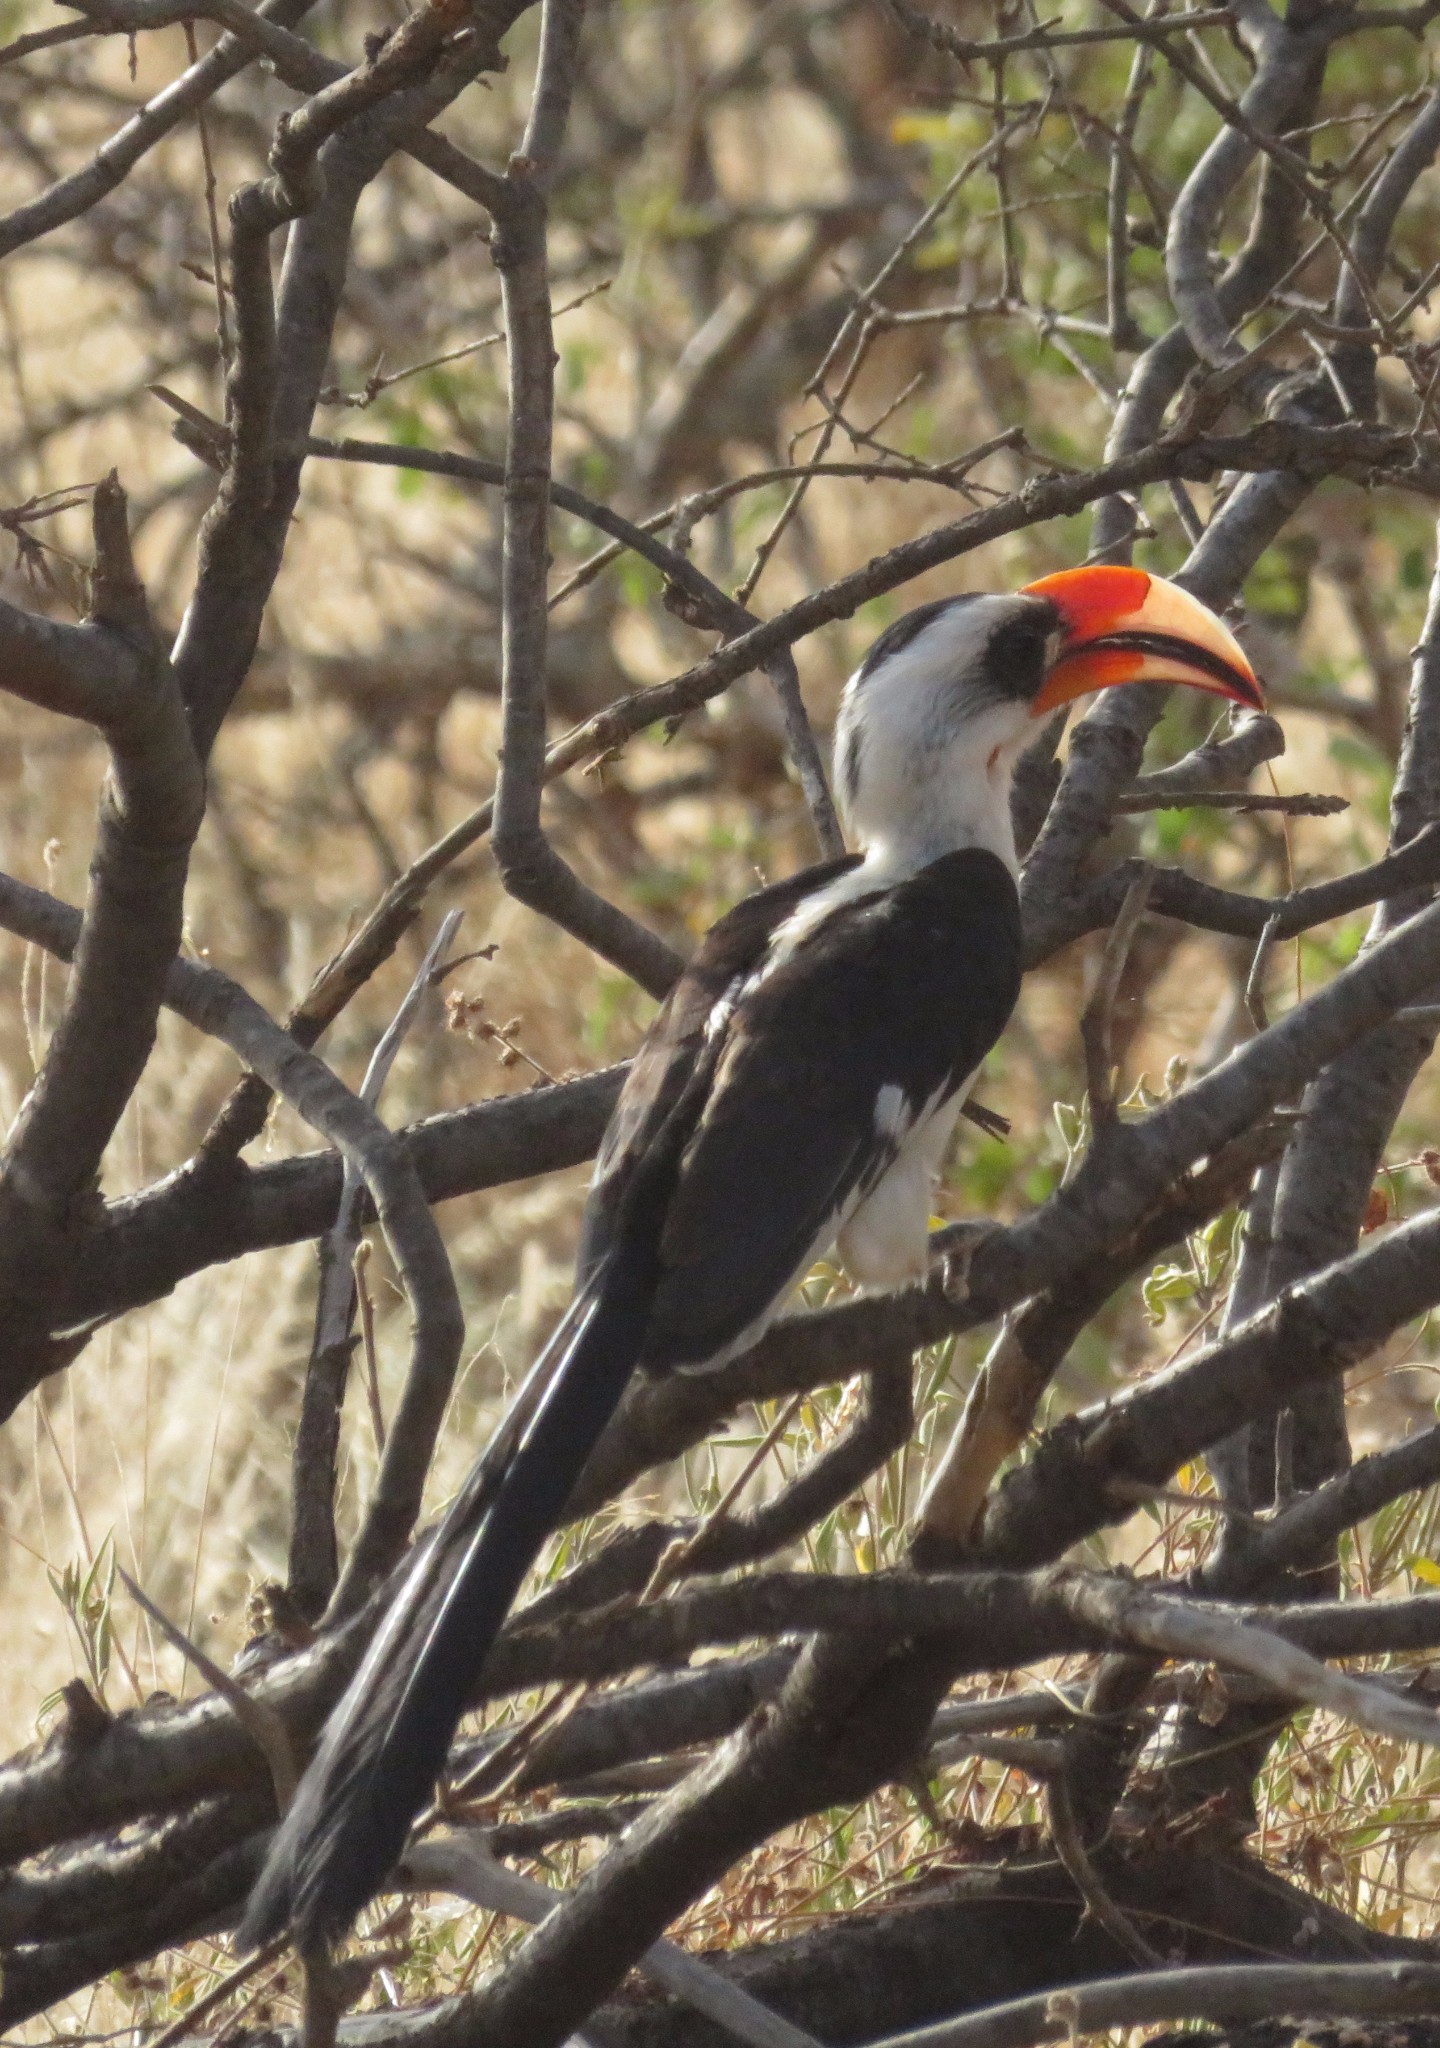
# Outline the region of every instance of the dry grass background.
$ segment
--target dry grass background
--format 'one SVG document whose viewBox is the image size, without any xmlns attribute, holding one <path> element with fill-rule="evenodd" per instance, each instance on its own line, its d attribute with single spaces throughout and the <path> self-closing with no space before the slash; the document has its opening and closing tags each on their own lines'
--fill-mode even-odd
<svg viewBox="0 0 1440 2048">
<path fill-rule="evenodd" d="M 314 465 L 249 699 L 222 736 L 189 899 L 187 942 L 283 1011 L 394 872 L 492 786 L 496 735 L 494 699 L 465 685 L 494 661 L 490 508 L 454 486 Z M 222 1663 L 242 1647 L 253 1588 L 283 1570 L 290 1440 L 310 1334 L 315 1259 L 302 1245 L 208 1271 L 102 1331 L 73 1369 L 29 1399 L 0 1439 L 0 1586 L 9 1652 L 0 1663 L 0 1747 L 34 1740 L 63 1681 L 84 1674 L 117 1710 L 188 1677 L 112 1579 L 116 1559 Z M 81 242 L 33 252 L 0 297 L 0 477 L 6 502 L 118 470 L 140 513 L 140 562 L 163 613 L 178 615 L 208 481 L 143 387 L 159 375 L 215 411 L 214 364 L 203 359 L 209 288 L 179 265 L 207 260 L 193 130 L 168 143 L 153 173 L 189 201 L 138 254 L 168 309 L 147 329 L 116 271 L 87 265 Z M 549 815 L 568 859 L 683 941 L 744 892 L 810 858 L 808 823 L 776 760 L 770 705 L 755 683 L 665 746 L 652 734 L 633 748 L 605 791 L 560 792 Z M 685 8 L 690 45 L 662 52 L 661 10 L 633 8 L 621 23 L 628 67 L 670 66 L 672 123 L 635 154 L 617 189 L 622 243 L 603 261 L 590 223 L 559 236 L 556 272 L 609 288 L 561 322 L 564 465 L 583 480 L 645 415 L 693 325 L 678 278 L 678 107 L 733 52 L 744 23 L 722 5 Z M 507 1064 L 494 1043 L 449 1030 L 437 997 L 404 1048 L 381 1106 L 397 1122 L 625 1056 L 651 1008 L 622 978 L 500 894 L 483 847 L 436 891 L 423 928 L 463 906 L 462 948 L 498 948 L 457 978 L 527 1056 Z M 1314 1716 L 1274 1752 L 1262 1788 L 1262 1840 L 1303 1882 L 1386 1928 L 1428 1934 L 1438 1923 L 1428 1850 L 1440 1789 L 1434 1763 Z M 691 1915 L 686 1934 L 703 1943 L 778 1933 L 802 1914 L 871 1903 L 904 1876 L 944 1865 L 965 1822 L 1034 1820 L 1030 1781 L 971 1758 L 942 1787 L 945 1826 L 898 1792 L 772 1841 Z M 583 1172 L 453 1201 L 440 1214 L 468 1313 L 468 1357 L 432 1480 L 432 1505 L 444 1501 L 566 1295 Z M 1343 789 L 1354 805 L 1341 819 L 1219 825 L 1203 813 L 1129 823 L 1134 843 L 1262 890 L 1337 872 L 1382 850 L 1387 761 L 1346 722 L 1289 707 L 1281 788 Z M 1082 1093 L 1072 1030 L 1088 964 L 1080 947 L 1032 979 L 982 1095 L 1016 1122 L 1008 1148 L 963 1127 L 946 1213 L 1020 1213 L 1064 1172 Z M 355 390 L 383 345 L 388 367 L 492 326 L 493 278 L 469 228 L 417 214 L 413 167 L 368 201 L 360 243 L 392 285 L 357 288 L 336 381 Z M 753 270 L 779 265 L 798 233 L 786 209 L 839 197 L 849 176 L 841 127 L 814 95 L 782 79 L 715 115 L 710 160 L 725 203 L 776 210 L 751 236 Z M 0 699 L 0 865 L 73 901 L 82 896 L 102 754 L 87 735 Z M 1292 699 L 1315 686 L 1361 694 L 1371 671 L 1326 549 L 1358 547 L 1398 654 L 1413 638 L 1421 597 L 1399 574 L 1410 530 L 1341 531 L 1357 501 L 1321 494 L 1304 525 L 1318 563 L 1301 632 L 1272 642 Z M 1225 1293 L 1225 1230 L 1087 1331 L 1054 1397 L 1069 1404 L 1161 1363 L 1208 1326 Z M 108 1194 L 140 1186 L 187 1158 L 236 1076 L 230 1055 L 166 1014 L 154 1058 L 105 1164 Z M 1159 1089 L 1172 1061 L 1201 1062 L 1231 1043 L 1238 960 L 1222 941 L 1155 934 L 1126 1071 Z M 953 498 L 930 488 L 828 483 L 761 590 L 767 608 L 951 511 Z M 647 578 L 614 570 L 556 615 L 568 657 L 601 693 L 673 672 L 697 642 L 659 609 Z M 946 1428 L 984 1343 L 925 1360 L 922 1443 L 825 1527 L 816 1562 L 863 1571 L 892 1555 L 929 1435 Z M 495 449 L 499 372 L 493 348 L 334 425 Z M 924 358 L 925 387 L 889 427 L 918 441 L 942 421 L 947 448 L 981 438 L 1007 406 L 1005 349 L 980 340 Z M 58 1012 L 62 971 L 0 936 L 0 1113 L 13 1115 Z M 75 151 L 185 63 L 178 28 L 145 40 L 132 84 L 122 43 L 87 61 L 85 90 L 57 100 L 48 147 Z M 1356 1377 L 1356 1443 L 1369 1448 L 1430 1414 L 1440 1393 L 1440 1340 L 1422 1328 Z M 1439 1580 L 1430 1500 L 1363 1531 L 1346 1569 L 1368 1589 Z M 906 104 L 930 105 L 864 10 L 842 11 L 876 148 L 889 147 Z M 417 1915 L 409 1988 L 463 1981 L 501 1934 L 487 1918 L 450 1905 Z M 1098 443 L 1104 419 L 1094 395 L 1052 358 L 1025 388 L 1034 438 Z M 419 957 L 416 937 L 339 1020 L 324 1050 L 355 1081 Z M 1070 535 L 997 544 L 906 595 L 1014 583 L 1073 554 Z M 819 724 L 883 614 L 876 608 L 801 649 L 805 693 Z M 1212 1520 L 1164 1508 L 1130 1523 L 1111 1554 L 1181 1567 L 1205 1548 Z M 835 1430 L 847 1393 L 800 1408 L 751 1483 L 767 1490 Z M 777 1417 L 767 1410 L 664 1484 L 710 1501 Z M 1277 1006 L 1354 951 L 1363 918 L 1286 951 L 1273 979 Z M 524 100 L 529 47 L 523 23 L 512 73 L 457 125 L 478 148 L 507 132 Z M 215 141 L 236 176 L 279 101 L 274 85 L 250 80 Z M 357 1377 L 346 1417 L 342 1510 L 349 1523 L 374 1474 L 375 1446 Z M 203 1944 L 116 1995 L 162 2017 L 211 1966 Z M 393 1403 L 405 1355 L 404 1315 L 376 1250 L 381 1401 Z M 83 530 L 78 512 L 49 523 L 56 615 L 74 615 Z M 1412 1161 L 1437 1130 L 1433 1075 L 1412 1099 L 1393 1157 Z M 871 372 L 876 414 L 911 373 L 902 347 L 882 349 Z M 1423 1169 L 1398 1167 L 1383 1184 L 1393 1212 L 1429 1196 Z M 278 1157 L 311 1141 L 281 1112 L 257 1149 Z M 720 786 L 647 803 L 647 788 L 715 769 Z M 760 515 L 749 506 L 716 546 L 743 563 Z M 743 433 L 719 437 L 715 463 L 738 469 L 756 453 Z M 39 0 L 7 13 L 10 34 L 45 22 Z M 774 421 L 783 433 L 809 419 L 792 389 Z M 0 197 L 31 187 L 33 170 L 12 158 Z M 559 566 L 586 551 L 560 521 Z M 404 268 L 427 232 L 444 246 Z M 37 595 L 17 565 L 6 594 Z M 354 708 L 389 673 L 371 717 Z"/>
</svg>

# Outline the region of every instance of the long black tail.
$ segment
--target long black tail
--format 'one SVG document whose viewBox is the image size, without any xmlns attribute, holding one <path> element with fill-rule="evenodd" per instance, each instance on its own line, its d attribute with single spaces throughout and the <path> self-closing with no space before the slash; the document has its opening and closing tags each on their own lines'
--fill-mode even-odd
<svg viewBox="0 0 1440 2048">
<path fill-rule="evenodd" d="M 556 1525 L 588 1455 L 617 1407 L 640 1354 L 654 1285 L 654 1234 L 627 1232 L 577 1298 L 526 1388 L 549 1378 L 529 1417 L 504 1424 L 435 1532 L 418 1549 L 366 1658 L 328 1722 L 321 1744 L 276 1835 L 238 1936 L 242 1946 L 256 1946 L 288 1927 L 303 1951 L 339 1936 L 397 1863 L 416 1815 L 434 1791 L 457 1725 L 509 1608 L 546 1537 Z"/>
</svg>

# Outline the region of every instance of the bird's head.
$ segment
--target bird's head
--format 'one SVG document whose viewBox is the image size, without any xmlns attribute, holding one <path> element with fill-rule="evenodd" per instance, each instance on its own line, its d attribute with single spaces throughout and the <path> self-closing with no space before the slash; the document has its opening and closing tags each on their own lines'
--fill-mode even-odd
<svg viewBox="0 0 1440 2048">
<path fill-rule="evenodd" d="M 1098 565 L 1059 572 L 1006 595 L 966 595 L 921 606 L 887 627 L 847 685 L 836 730 L 836 791 L 851 838 L 863 848 L 892 847 L 907 866 L 968 843 L 988 846 L 1014 867 L 1009 821 L 1010 782 L 1016 760 L 1045 716 L 1076 697 L 1124 682 L 1182 683 L 1264 710 L 1262 687 L 1234 636 L 1217 616 L 1181 587 L 1134 567 Z"/>
</svg>

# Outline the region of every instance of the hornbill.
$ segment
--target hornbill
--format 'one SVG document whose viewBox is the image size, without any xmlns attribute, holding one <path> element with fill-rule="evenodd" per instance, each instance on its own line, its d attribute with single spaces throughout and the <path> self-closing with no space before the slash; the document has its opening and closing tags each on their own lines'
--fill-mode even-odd
<svg viewBox="0 0 1440 2048">
<path fill-rule="evenodd" d="M 1012 595 L 965 595 L 920 606 L 884 630 L 847 685 L 838 719 L 835 758 L 839 803 L 855 852 L 758 891 L 717 921 L 665 1002 L 636 1056 L 601 1146 L 583 1223 L 574 1300 L 494 1438 L 437 1527 L 414 1548 L 363 1663 L 331 1717 L 252 1894 L 240 1939 L 256 1945 L 288 1926 L 303 1950 L 340 1935 L 400 1858 L 413 1819 L 436 1787 L 452 1736 L 510 1606 L 637 1366 L 651 1374 L 719 1365 L 752 1344 L 805 1271 L 834 1244 L 862 1287 L 892 1286 L 925 1276 L 932 1185 L 975 1073 L 1011 1015 L 1021 980 L 1021 926 L 1010 810 L 1011 772 L 1039 717 L 1095 688 L 1138 679 L 1191 684 L 1260 708 L 1264 699 L 1249 663 L 1225 625 L 1183 589 L 1131 567 L 1097 566 L 1052 574 Z"/>
</svg>

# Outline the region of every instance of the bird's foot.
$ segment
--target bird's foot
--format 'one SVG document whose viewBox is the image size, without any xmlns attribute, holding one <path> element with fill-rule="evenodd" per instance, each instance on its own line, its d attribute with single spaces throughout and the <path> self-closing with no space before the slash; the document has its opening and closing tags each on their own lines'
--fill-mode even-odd
<svg viewBox="0 0 1440 2048">
<path fill-rule="evenodd" d="M 951 1303 L 962 1304 L 968 1299 L 970 1266 L 978 1247 L 994 1226 L 987 1223 L 966 1221 L 953 1224 L 931 1234 L 929 1244 L 932 1273 L 938 1270 L 942 1294 Z"/>
</svg>

